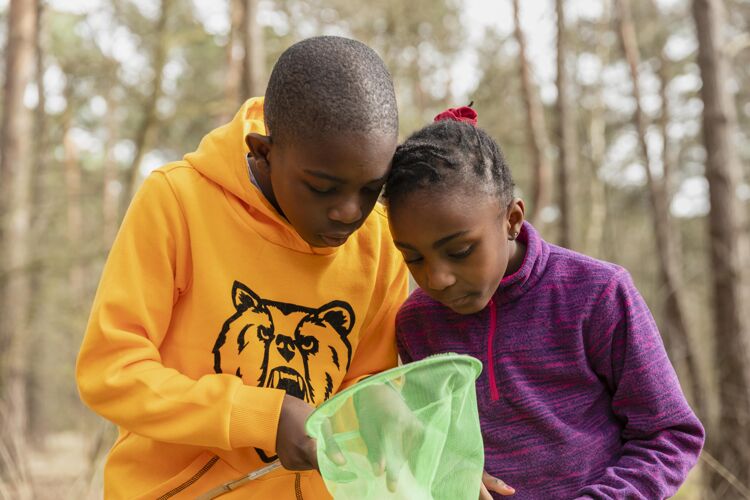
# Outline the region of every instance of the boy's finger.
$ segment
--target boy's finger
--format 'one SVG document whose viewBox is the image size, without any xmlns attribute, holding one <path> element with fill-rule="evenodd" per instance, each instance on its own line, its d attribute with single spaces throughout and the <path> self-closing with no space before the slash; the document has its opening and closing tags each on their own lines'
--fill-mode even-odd
<svg viewBox="0 0 750 500">
<path fill-rule="evenodd" d="M 333 429 L 329 420 L 325 420 L 321 428 L 322 437 L 325 445 L 325 452 L 328 459 L 338 466 L 346 465 L 346 459 L 334 437 Z"/>
<path fill-rule="evenodd" d="M 391 493 L 395 493 L 397 488 L 399 474 L 403 465 L 403 462 L 390 461 L 392 462 L 387 463 L 385 468 L 387 488 Z"/>
<path fill-rule="evenodd" d="M 377 476 L 382 475 L 385 470 L 385 461 L 383 449 L 383 439 L 382 435 L 378 435 L 377 437 L 373 436 L 369 439 L 362 438 L 365 440 L 367 448 L 367 457 L 372 467 L 373 473 Z"/>
<path fill-rule="evenodd" d="M 393 447 L 394 443 L 391 441 L 387 441 L 384 446 L 386 482 L 389 491 L 395 494 L 399 476 L 404 463 L 405 456 L 403 456 L 404 450 L 399 449 L 399 447 Z"/>
</svg>

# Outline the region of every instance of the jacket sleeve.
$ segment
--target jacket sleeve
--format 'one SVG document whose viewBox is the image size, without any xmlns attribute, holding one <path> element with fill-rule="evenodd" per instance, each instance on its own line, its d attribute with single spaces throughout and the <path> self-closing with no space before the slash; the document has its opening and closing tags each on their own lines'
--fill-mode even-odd
<svg viewBox="0 0 750 500">
<path fill-rule="evenodd" d="M 686 401 L 673 368 L 667 356 L 658 330 L 649 309 L 633 284 L 628 272 L 620 271 L 610 282 L 596 304 L 587 333 L 587 354 L 594 370 L 608 387 L 612 396 L 612 413 L 623 423 L 621 458 L 601 474 L 596 481 L 580 489 L 575 498 L 617 499 L 622 498 L 654 499 L 670 497 L 676 492 L 697 460 L 704 441 L 704 429 Z"/>
<path fill-rule="evenodd" d="M 149 176 L 133 200 L 109 255 L 97 292 L 76 367 L 77 383 L 82 400 L 96 412 L 126 430 L 159 441 L 225 449 L 252 446 L 275 451 L 276 432 L 283 394 L 280 390 L 247 386 L 235 375 L 211 374 L 193 379 L 163 364 L 159 349 L 168 330 L 174 306 L 190 281 L 190 252 L 189 237 L 178 201 L 164 173 L 157 171 Z"/>
<path fill-rule="evenodd" d="M 395 323 L 396 315 L 401 305 L 405 301 L 408 294 L 408 271 L 400 255 L 390 242 L 388 248 L 386 265 L 379 277 L 381 283 L 372 298 L 370 304 L 374 313 L 363 329 L 359 343 L 353 355 L 352 362 L 340 388 L 342 390 L 367 377 L 393 367 L 397 366 L 397 354 L 395 332 Z"/>
</svg>

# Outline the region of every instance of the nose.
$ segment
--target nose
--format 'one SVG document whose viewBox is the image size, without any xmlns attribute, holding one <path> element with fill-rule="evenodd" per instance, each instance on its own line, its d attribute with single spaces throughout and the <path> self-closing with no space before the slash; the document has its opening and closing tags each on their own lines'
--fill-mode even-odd
<svg viewBox="0 0 750 500">
<path fill-rule="evenodd" d="M 426 283 L 429 289 L 437 291 L 443 290 L 455 284 L 456 279 L 448 266 L 437 264 L 431 264 L 426 267 L 425 273 Z"/>
<path fill-rule="evenodd" d="M 292 338 L 288 336 L 284 335 L 278 335 L 276 338 L 276 343 L 277 349 L 280 355 L 288 362 L 295 356 L 295 346 Z"/>
<path fill-rule="evenodd" d="M 359 198 L 354 196 L 341 201 L 329 210 L 328 216 L 330 220 L 346 224 L 352 224 L 357 222 L 362 218 L 363 213 Z"/>
</svg>

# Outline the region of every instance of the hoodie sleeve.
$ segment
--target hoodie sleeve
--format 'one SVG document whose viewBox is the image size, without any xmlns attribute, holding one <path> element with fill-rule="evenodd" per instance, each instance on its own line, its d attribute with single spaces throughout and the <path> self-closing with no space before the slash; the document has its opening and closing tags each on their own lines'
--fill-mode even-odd
<svg viewBox="0 0 750 500">
<path fill-rule="evenodd" d="M 408 295 L 408 271 L 400 255 L 392 243 L 388 234 L 388 243 L 384 252 L 387 259 L 382 273 L 379 273 L 380 283 L 370 303 L 376 310 L 371 319 L 364 327 L 360 341 L 353 355 L 352 362 L 340 388 L 341 391 L 366 377 L 396 366 L 398 361 L 397 354 L 395 332 L 395 323 L 396 315 L 401 305 L 406 299 Z"/>
<path fill-rule="evenodd" d="M 224 449 L 252 446 L 275 451 L 276 432 L 283 395 L 281 390 L 245 386 L 237 376 L 222 374 L 205 375 L 196 380 L 164 365 L 159 350 L 169 326 L 173 309 L 182 291 L 189 287 L 190 251 L 187 230 L 179 204 L 164 173 L 157 171 L 148 177 L 134 198 L 111 250 L 97 292 L 76 367 L 77 382 L 82 400 L 96 412 L 126 430 L 158 441 Z"/>
<path fill-rule="evenodd" d="M 612 279 L 597 303 L 589 325 L 588 356 L 594 370 L 603 380 L 612 394 L 612 412 L 623 423 L 621 456 L 617 462 L 605 470 L 600 477 L 580 490 L 575 497 L 583 499 L 612 499 L 623 498 L 644 499 L 667 498 L 674 494 L 698 459 L 704 440 L 704 429 L 686 401 L 673 368 L 665 352 L 659 332 L 649 310 L 627 272 L 621 271 Z"/>
</svg>

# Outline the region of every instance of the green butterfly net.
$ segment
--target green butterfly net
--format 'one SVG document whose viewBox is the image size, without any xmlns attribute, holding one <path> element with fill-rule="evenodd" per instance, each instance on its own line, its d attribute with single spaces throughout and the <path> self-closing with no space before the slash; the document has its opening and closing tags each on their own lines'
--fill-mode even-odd
<svg viewBox="0 0 750 500">
<path fill-rule="evenodd" d="M 313 412 L 306 422 L 306 432 L 317 441 L 320 472 L 330 493 L 338 500 L 434 499 L 454 500 L 469 499 L 474 500 L 478 497 L 484 463 L 484 455 L 477 408 L 475 381 L 482 369 L 481 362 L 469 355 L 441 354 L 394 368 L 366 379 L 332 397 Z"/>
</svg>

